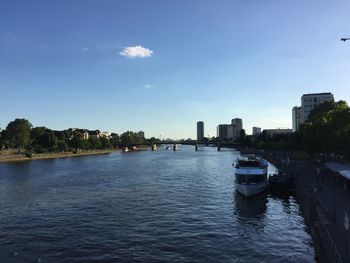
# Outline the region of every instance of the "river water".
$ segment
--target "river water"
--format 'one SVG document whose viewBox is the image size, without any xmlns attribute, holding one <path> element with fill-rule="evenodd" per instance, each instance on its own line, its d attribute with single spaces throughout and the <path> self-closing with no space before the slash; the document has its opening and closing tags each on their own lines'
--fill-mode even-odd
<svg viewBox="0 0 350 263">
<path fill-rule="evenodd" d="M 292 195 L 283 197 L 264 194 L 248 199 L 244 198 L 235 191 L 232 162 L 240 153 L 226 148 L 219 152 L 213 147 L 201 147 L 196 153 L 193 146 L 180 146 L 179 152 L 168 151 L 163 148 L 153 152 L 149 151 L 123 153 L 118 151 L 108 155 L 91 156 L 15 163 L 0 163 L 0 244 L 2 257 L 14 262 L 22 258 L 24 263 L 39 259 L 43 262 L 242 262 L 315 262 L 312 240 L 308 233 L 298 204 Z M 270 165 L 270 172 L 275 168 Z"/>
</svg>

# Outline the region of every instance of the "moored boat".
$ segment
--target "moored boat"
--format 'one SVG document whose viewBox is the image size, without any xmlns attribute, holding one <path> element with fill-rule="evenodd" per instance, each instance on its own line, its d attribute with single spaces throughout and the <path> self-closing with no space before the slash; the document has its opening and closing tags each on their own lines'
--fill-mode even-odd
<svg viewBox="0 0 350 263">
<path fill-rule="evenodd" d="M 260 193 L 266 190 L 268 186 L 267 173 L 268 164 L 266 160 L 257 157 L 252 155 L 248 155 L 250 156 L 239 157 L 236 162 L 235 167 L 235 186 L 237 191 L 243 195 L 247 197 Z"/>
</svg>

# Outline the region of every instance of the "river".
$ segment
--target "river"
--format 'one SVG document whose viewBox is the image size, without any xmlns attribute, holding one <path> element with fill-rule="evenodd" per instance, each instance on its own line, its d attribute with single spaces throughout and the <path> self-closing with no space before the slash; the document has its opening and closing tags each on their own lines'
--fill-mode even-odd
<svg viewBox="0 0 350 263">
<path fill-rule="evenodd" d="M 233 178 L 234 170 L 232 163 L 240 152 L 224 148 L 218 152 L 215 147 L 201 147 L 196 153 L 193 146 L 180 146 L 180 150 L 174 152 L 161 147 L 157 151 L 115 152 L 108 155 L 92 156 L 14 163 L 0 163 L 0 255 L 14 260 L 32 261 L 39 258 L 45 262 L 185 262 L 314 262 L 315 251 L 298 204 L 293 196 L 275 196 L 268 194 L 262 194 L 250 199 L 244 198 L 235 191 Z M 274 167 L 270 164 L 269 169 L 273 171 Z"/>
</svg>

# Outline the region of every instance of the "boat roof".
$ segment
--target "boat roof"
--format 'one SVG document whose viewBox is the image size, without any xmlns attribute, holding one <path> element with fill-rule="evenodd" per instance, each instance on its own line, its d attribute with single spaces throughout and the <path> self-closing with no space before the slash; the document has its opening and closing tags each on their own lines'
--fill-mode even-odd
<svg viewBox="0 0 350 263">
<path fill-rule="evenodd" d="M 264 160 L 252 154 L 250 154 L 248 155 L 241 156 L 237 158 L 237 161 L 260 161 Z"/>
<path fill-rule="evenodd" d="M 254 166 L 254 167 L 258 165 L 258 166 L 263 165 L 263 166 L 267 165 L 267 161 L 264 159 L 258 157 L 254 155 L 246 155 L 242 156 L 239 156 L 237 159 L 237 164 L 242 165 L 240 166 L 245 166 L 249 167 L 250 166 Z"/>
</svg>

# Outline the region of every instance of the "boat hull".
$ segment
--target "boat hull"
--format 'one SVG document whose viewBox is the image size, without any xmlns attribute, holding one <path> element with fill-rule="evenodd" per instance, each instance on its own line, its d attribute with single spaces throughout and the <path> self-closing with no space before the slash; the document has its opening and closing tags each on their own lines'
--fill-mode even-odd
<svg viewBox="0 0 350 263">
<path fill-rule="evenodd" d="M 241 194 L 247 197 L 255 195 L 265 191 L 267 189 L 268 185 L 267 181 L 263 183 L 255 184 L 235 184 L 236 188 L 237 191 Z"/>
</svg>

